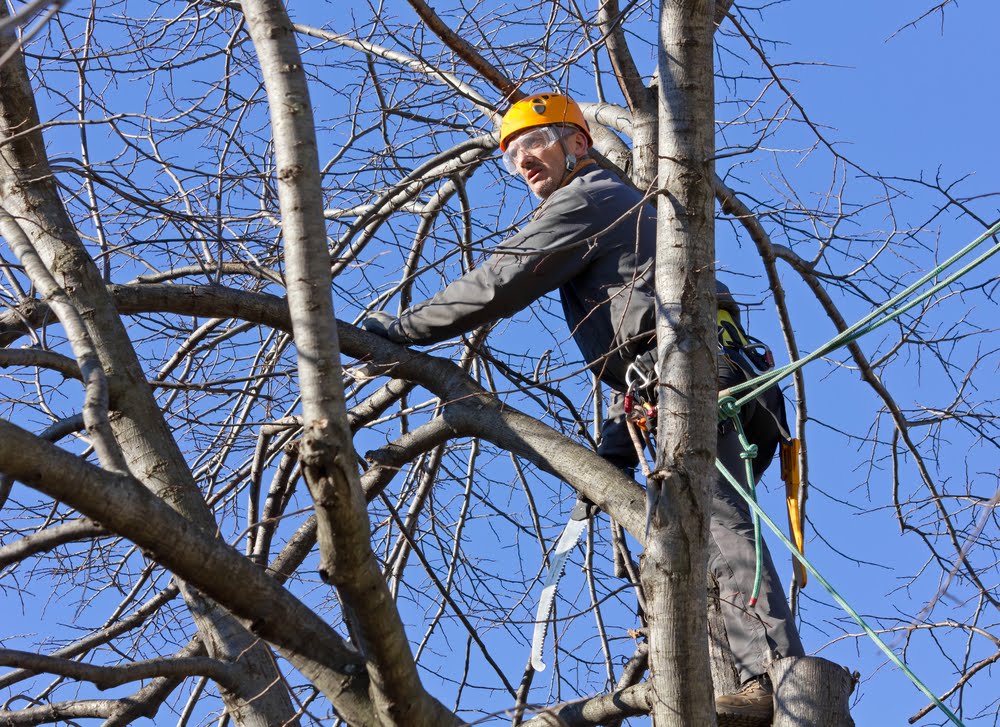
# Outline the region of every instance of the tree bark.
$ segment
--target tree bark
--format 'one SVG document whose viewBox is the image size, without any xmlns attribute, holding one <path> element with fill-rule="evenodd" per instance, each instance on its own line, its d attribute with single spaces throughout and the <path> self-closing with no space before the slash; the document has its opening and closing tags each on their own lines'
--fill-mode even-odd
<svg viewBox="0 0 1000 727">
<path fill-rule="evenodd" d="M 720 592 L 718 582 L 712 574 L 707 574 L 708 586 L 708 635 L 709 655 L 713 686 L 716 695 L 731 694 L 736 692 L 740 685 L 739 677 L 735 667 L 720 604 Z"/>
<path fill-rule="evenodd" d="M 775 692 L 774 700 L 775 712 L 772 727 L 798 727 L 803 724 L 812 727 L 855 727 L 849 711 L 849 698 L 855 686 L 855 679 L 844 667 L 818 657 L 788 657 L 774 662 L 768 670 Z"/>
<path fill-rule="evenodd" d="M 656 273 L 659 377 L 656 469 L 647 485 L 650 492 L 650 531 L 642 566 L 642 579 L 648 605 L 653 723 L 656 727 L 716 724 L 708 654 L 705 577 L 710 485 L 715 475 L 716 395 L 713 192 L 711 183 L 714 142 L 714 104 L 712 55 L 713 3 L 702 0 L 663 0 L 660 5 L 658 214 Z"/>
<path fill-rule="evenodd" d="M 659 141 L 658 136 L 658 112 L 655 108 L 633 111 L 632 131 L 633 135 L 633 164 L 632 181 L 641 191 L 651 190 L 657 186 L 657 176 L 659 172 L 659 157 L 657 151 Z"/>
</svg>

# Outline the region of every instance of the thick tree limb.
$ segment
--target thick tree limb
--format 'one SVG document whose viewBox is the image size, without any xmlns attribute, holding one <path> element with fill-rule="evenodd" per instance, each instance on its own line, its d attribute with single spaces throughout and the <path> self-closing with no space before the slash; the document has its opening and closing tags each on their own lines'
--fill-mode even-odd
<svg viewBox="0 0 1000 727">
<path fill-rule="evenodd" d="M 642 544 L 645 540 L 645 515 L 644 494 L 637 484 L 591 451 L 572 442 L 561 434 L 489 396 L 454 363 L 416 352 L 339 321 L 338 336 L 344 354 L 369 362 L 385 375 L 418 383 L 448 403 L 445 420 L 464 435 L 479 436 L 505 447 L 558 477 L 592 500 L 619 522 Z M 218 286 L 149 285 L 123 286 L 108 287 L 121 313 L 168 312 L 183 315 L 226 317 L 252 321 L 291 332 L 286 301 L 275 296 L 233 290 Z M 15 340 L 23 333 L 25 324 L 41 326 L 46 323 L 45 306 L 33 303 L 28 309 L 0 314 L 0 340 Z"/>
<path fill-rule="evenodd" d="M 0 368 L 15 367 L 35 367 L 46 368 L 57 372 L 68 378 L 80 380 L 82 376 L 79 365 L 75 360 L 52 351 L 30 348 L 21 349 L 0 349 Z"/>
<path fill-rule="evenodd" d="M 647 88 L 629 50 L 625 35 L 622 13 L 617 0 L 602 0 L 598 12 L 598 23 L 604 38 L 604 42 L 617 80 L 629 107 L 634 112 L 655 113 L 656 96 L 654 92 Z"/>
<path fill-rule="evenodd" d="M 522 727 L 595 727 L 617 720 L 649 713 L 650 709 L 648 684 L 643 683 L 602 695 L 551 707 L 536 717 L 522 723 Z"/>
<path fill-rule="evenodd" d="M 66 333 L 77 360 L 80 377 L 84 384 L 84 400 L 82 413 L 87 430 L 99 459 L 105 468 L 120 472 L 128 472 L 128 466 L 113 433 L 109 419 L 109 387 L 96 348 L 80 313 L 70 298 L 44 264 L 19 223 L 4 207 L 0 205 L 0 231 L 40 292 L 49 302 L 49 306 L 59 319 Z"/>
<path fill-rule="evenodd" d="M 184 657 L 157 659 L 111 667 L 94 665 L 81 662 L 15 650 L 0 649 L 0 666 L 15 666 L 36 672 L 53 674 L 93 683 L 102 690 L 137 681 L 162 677 L 185 678 L 192 676 L 206 676 L 226 688 L 237 690 L 236 673 L 231 666 L 217 660 L 205 657 Z"/>
<path fill-rule="evenodd" d="M 7 727 L 29 727 L 50 723 L 66 723 L 70 724 L 79 719 L 105 719 L 116 713 L 120 706 L 118 700 L 108 699 L 106 700 L 75 700 L 67 702 L 54 703 L 39 707 L 30 707 L 14 711 L 0 711 L 0 722 Z"/>
<path fill-rule="evenodd" d="M 644 496 L 637 484 L 590 451 L 573 443 L 542 423 L 492 399 L 453 363 L 414 352 L 339 321 L 340 340 L 344 353 L 379 364 L 385 373 L 420 384 L 449 403 L 447 423 L 463 435 L 480 436 L 503 446 L 562 479 L 594 501 L 617 520 L 640 542 L 644 541 Z M 108 286 L 121 312 L 125 314 L 158 311 L 189 315 L 225 316 L 254 321 L 283 330 L 290 330 L 287 307 L 283 300 L 274 296 L 242 292 L 214 286 L 141 285 L 137 286 Z M 21 316 L 0 313 L 0 337 L 16 339 L 22 327 Z M 45 321 L 45 306 L 31 305 L 30 323 L 42 326 Z M 579 457 L 584 457 L 585 466 L 581 468 Z"/>
</svg>

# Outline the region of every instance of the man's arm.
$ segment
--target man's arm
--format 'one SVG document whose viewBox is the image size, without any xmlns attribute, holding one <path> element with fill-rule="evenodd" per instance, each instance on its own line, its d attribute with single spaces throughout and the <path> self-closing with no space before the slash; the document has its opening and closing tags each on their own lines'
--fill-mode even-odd
<svg viewBox="0 0 1000 727">
<path fill-rule="evenodd" d="M 599 206 L 571 187 L 553 193 L 541 215 L 504 243 L 481 265 L 453 282 L 435 296 L 406 310 L 388 329 L 389 336 L 420 344 L 435 343 L 469 331 L 479 326 L 514 314 L 545 294 L 557 288 L 582 270 L 588 261 L 588 253 L 594 245 L 593 238 L 606 226 L 607 220 L 602 219 Z"/>
</svg>

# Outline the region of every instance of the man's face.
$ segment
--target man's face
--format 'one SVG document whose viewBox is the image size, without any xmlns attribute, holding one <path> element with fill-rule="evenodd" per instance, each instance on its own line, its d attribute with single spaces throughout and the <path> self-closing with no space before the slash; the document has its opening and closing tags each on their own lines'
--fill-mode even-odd
<svg viewBox="0 0 1000 727">
<path fill-rule="evenodd" d="M 541 127 L 527 130 L 511 140 L 506 153 L 509 163 L 519 176 L 523 178 L 532 192 L 540 199 L 545 199 L 558 189 L 566 172 L 566 153 L 559 141 L 560 135 L 566 134 L 563 141 L 567 149 L 579 157 L 587 151 L 587 141 L 582 133 L 557 127 Z"/>
</svg>

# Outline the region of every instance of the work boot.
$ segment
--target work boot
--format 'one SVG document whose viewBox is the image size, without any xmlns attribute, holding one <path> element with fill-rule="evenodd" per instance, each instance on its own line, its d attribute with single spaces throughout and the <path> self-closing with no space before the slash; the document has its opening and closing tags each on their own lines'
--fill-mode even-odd
<svg viewBox="0 0 1000 727">
<path fill-rule="evenodd" d="M 716 700 L 716 713 L 719 727 L 765 727 L 771 724 L 774 712 L 773 701 L 773 689 L 770 679 L 765 673 L 747 680 L 736 694 L 719 696 Z"/>
</svg>

